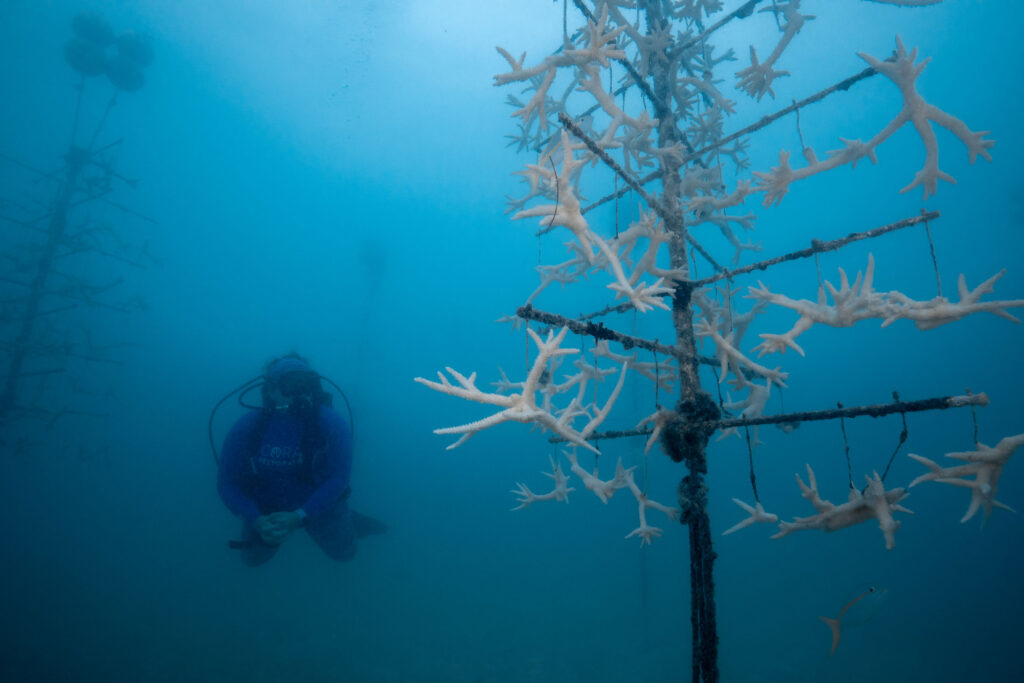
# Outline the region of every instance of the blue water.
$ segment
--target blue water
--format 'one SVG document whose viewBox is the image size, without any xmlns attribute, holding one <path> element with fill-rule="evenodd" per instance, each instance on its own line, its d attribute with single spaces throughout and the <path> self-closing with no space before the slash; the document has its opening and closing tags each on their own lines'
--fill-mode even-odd
<svg viewBox="0 0 1024 683">
<path fill-rule="evenodd" d="M 116 363 L 76 363 L 74 381 L 48 383 L 47 405 L 96 414 L 4 424 L 0 479 L 4 547 L 0 588 L 0 679 L 7 681 L 689 681 L 690 637 L 687 529 L 648 513 L 665 534 L 648 548 L 622 538 L 636 526 L 635 502 L 623 491 L 604 507 L 574 479 L 570 505 L 543 502 L 512 514 L 514 482 L 547 490 L 548 437 L 521 425 L 501 425 L 450 452 L 432 430 L 485 417 L 488 408 L 429 391 L 411 380 L 450 365 L 488 385 L 502 368 L 515 380 L 526 372 L 525 336 L 492 321 L 513 311 L 536 286 L 537 224 L 504 216 L 504 197 L 523 194 L 512 172 L 537 159 L 504 146 L 515 125 L 492 76 L 507 69 L 494 44 L 535 63 L 562 41 L 561 2 L 266 2 L 5 0 L 0 8 L 0 153 L 45 170 L 58 170 L 69 142 L 77 79 L 62 58 L 74 13 L 98 6 L 116 30 L 136 29 L 150 36 L 156 57 L 141 91 L 117 98 L 100 139 L 124 140 L 115 152 L 118 172 L 141 181 L 136 191 L 121 185 L 109 199 L 156 220 L 156 225 L 105 205 L 94 214 L 152 255 L 145 269 L 98 259 L 86 266 L 99 282 L 125 278 L 112 297 L 146 301 L 129 315 L 84 306 L 73 318 Z M 745 443 L 734 438 L 709 446 L 709 479 L 722 681 L 1024 681 L 1018 643 L 1024 525 L 1019 515 L 997 509 L 983 531 L 978 517 L 961 526 L 968 491 L 935 483 L 914 487 L 891 552 L 873 522 L 828 535 L 808 530 L 774 542 L 766 525 L 720 537 L 744 515 L 729 498 L 752 500 Z M 934 209 L 943 213 L 931 226 L 944 293 L 954 298 L 960 272 L 971 288 L 1005 267 L 994 298 L 1024 298 L 1019 70 L 1023 60 L 1016 3 L 955 0 L 915 10 L 853 0 L 804 0 L 804 12 L 815 14 L 778 64 L 791 71 L 760 104 L 721 83 L 738 108 L 727 133 L 865 68 L 856 51 L 884 58 L 899 36 L 931 61 L 917 83 L 926 99 L 997 140 L 992 160 L 969 165 L 959 140 L 939 130 L 940 167 L 958 180 L 922 203 L 920 188 L 899 195 L 925 160 L 923 147 L 909 125 L 878 148 L 878 166 L 866 161 L 794 184 L 778 208 L 747 199 L 767 257 Z M 213 403 L 273 357 L 295 349 L 345 389 L 353 405 L 356 436 L 352 505 L 389 523 L 389 534 L 365 540 L 351 564 L 330 561 L 301 533 L 267 566 L 250 571 L 226 545 L 239 526 L 218 499 L 206 427 Z M 992 405 L 978 410 L 979 439 L 988 445 L 1023 430 L 1020 356 L 1024 327 L 979 314 L 927 333 L 903 321 L 881 330 L 873 320 L 842 331 L 817 326 L 799 339 L 807 354 L 766 357 L 790 372 L 787 411 L 863 404 L 985 391 Z M 824 498 L 844 501 L 848 472 L 838 423 L 814 423 L 788 434 L 763 426 L 754 463 L 762 502 L 785 519 L 812 513 L 793 480 L 811 462 Z M 931 298 L 936 280 L 926 237 L 917 227 L 820 256 L 822 276 L 836 283 L 840 266 L 853 276 L 875 254 L 877 289 Z M 893 83 L 876 76 L 801 112 L 801 130 L 821 158 L 843 138 L 868 139 L 897 114 L 902 103 Z M 904 485 L 923 470 L 906 452 L 936 459 L 973 446 L 969 410 L 909 415 L 909 437 L 886 481 Z M 846 421 L 855 479 L 884 468 L 901 432 L 898 417 Z M 852 588 L 867 583 L 886 586 L 885 602 L 828 657 L 830 634 L 817 616 L 838 614 Z M 546 291 L 535 305 L 572 316 L 610 303 L 602 281 Z M 720 33 L 743 67 L 752 41 L 763 58 L 779 36 L 772 18 L 759 14 Z M 803 260 L 738 280 L 813 299 L 815 265 Z M 795 123 L 789 116 L 751 138 L 752 168 L 774 167 L 780 148 L 800 152 Z M 48 203 L 51 187 L 5 159 L 0 161 L 0 196 Z M 654 408 L 649 382 L 630 383 L 605 427 L 626 430 Z M 647 463 L 650 497 L 671 504 L 684 469 L 654 449 Z M 643 466 L 642 439 L 602 442 L 601 475 L 610 478 L 615 457 Z M 103 80 L 91 80 L 83 93 L 81 137 L 95 125 L 111 92 Z M 1024 465 L 1011 459 L 1000 483 L 998 500 L 1024 509 Z M 670 339 L 664 314 L 610 320 L 626 333 Z M 546 236 L 539 247 L 544 264 L 563 260 L 566 232 Z M 788 330 L 796 315 L 772 310 L 753 332 Z M 709 225 L 696 234 L 723 261 L 733 252 Z M 217 415 L 217 440 L 242 410 L 231 402 Z M 5 253 L 26 237 L 5 224 Z M 611 189 L 596 184 L 585 192 L 593 200 Z M 582 24 L 570 2 L 569 27 Z"/>
</svg>

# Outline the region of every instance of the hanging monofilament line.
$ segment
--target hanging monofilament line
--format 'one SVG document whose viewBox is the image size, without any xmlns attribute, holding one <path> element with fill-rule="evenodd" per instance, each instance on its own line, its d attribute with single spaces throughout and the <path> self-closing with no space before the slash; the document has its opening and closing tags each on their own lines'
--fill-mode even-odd
<svg viewBox="0 0 1024 683">
<path fill-rule="evenodd" d="M 979 432 L 977 416 L 976 410 L 974 404 L 971 404 L 971 411 L 973 426 L 973 443 L 977 446 L 979 442 L 978 440 L 979 436 Z M 971 391 L 968 389 L 966 393 L 969 397 L 971 395 Z"/>
<path fill-rule="evenodd" d="M 814 256 L 817 276 L 817 280 L 819 288 L 819 290 L 822 286 L 822 278 L 819 258 L 818 253 L 815 253 Z"/>
<path fill-rule="evenodd" d="M 850 489 L 854 488 L 852 473 L 852 466 L 850 456 L 850 447 L 848 441 L 847 433 L 845 427 L 845 421 L 844 417 L 840 416 L 840 423 L 844 444 L 846 462 L 848 469 L 848 478 Z M 839 410 L 843 410 L 844 406 L 841 402 L 837 402 L 837 406 Z"/>
<path fill-rule="evenodd" d="M 904 443 L 907 441 L 908 435 L 908 429 L 906 417 L 906 413 L 901 413 L 902 423 L 902 430 L 900 434 L 898 443 L 893 452 L 889 460 L 881 477 L 881 480 L 884 481 L 896 457 Z M 893 392 L 894 399 L 898 403 L 901 401 L 897 392 Z"/>
<path fill-rule="evenodd" d="M 716 380 L 715 384 L 717 391 L 719 408 L 720 408 L 723 414 L 727 414 L 724 407 L 724 400 L 721 391 L 721 386 L 720 381 L 716 367 L 712 364 L 711 369 Z"/>
<path fill-rule="evenodd" d="M 938 296 L 942 298 L 942 288 L 940 272 L 938 267 L 936 253 L 934 243 L 930 231 L 930 227 L 927 218 L 924 222 L 926 235 L 928 240 L 929 246 L 937 283 Z M 922 210 L 922 215 L 926 214 L 924 210 Z"/>
<path fill-rule="evenodd" d="M 760 502 L 756 484 L 756 479 L 753 460 L 753 450 L 750 436 L 749 427 L 745 426 L 744 428 L 748 453 L 749 467 L 749 474 L 754 497 L 756 503 Z"/>
<path fill-rule="evenodd" d="M 800 118 L 800 112 L 797 108 L 795 112 L 796 116 L 796 127 L 800 143 L 801 151 L 808 149 L 802 133 Z M 794 107 L 797 103 L 795 99 L 793 101 L 792 100 Z"/>
<path fill-rule="evenodd" d="M 538 237 L 551 231 L 556 227 L 554 223 L 560 204 L 560 179 L 552 157 L 549 155 L 548 160 L 552 168 L 554 175 L 554 183 L 556 195 L 555 198 L 556 201 L 554 210 L 547 224 L 536 233 Z M 571 150 L 562 150 L 565 155 L 571 154 Z M 538 265 L 541 265 L 539 256 Z"/>
</svg>

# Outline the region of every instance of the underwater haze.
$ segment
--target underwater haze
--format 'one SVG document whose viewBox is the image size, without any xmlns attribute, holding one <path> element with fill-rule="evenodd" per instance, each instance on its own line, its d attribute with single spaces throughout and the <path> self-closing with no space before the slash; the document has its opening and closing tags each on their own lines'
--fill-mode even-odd
<svg viewBox="0 0 1024 683">
<path fill-rule="evenodd" d="M 537 239 L 538 219 L 510 220 L 506 200 L 527 193 L 519 171 L 539 157 L 508 142 L 518 131 L 507 96 L 529 99 L 519 82 L 496 89 L 493 77 L 511 68 L 495 46 L 537 65 L 585 21 L 573 1 L 257 0 L 3 0 L 0 4 L 0 268 L 5 362 L 18 343 L 15 308 L 24 243 L 43 233 L 5 217 L 45 213 L 72 140 L 110 144 L 115 189 L 70 218 L 103 223 L 117 245 L 143 245 L 64 280 L 112 283 L 63 319 L 41 314 L 43 331 L 65 319 L 77 340 L 69 371 L 23 389 L 20 404 L 51 407 L 0 417 L 0 507 L 4 522 L 0 617 L 0 681 L 175 681 L 556 682 L 692 680 L 689 528 L 650 509 L 648 520 L 664 532 L 648 546 L 633 537 L 638 507 L 626 490 L 603 504 L 574 476 L 568 505 L 544 500 L 514 512 L 516 482 L 548 492 L 552 435 L 523 424 L 500 424 L 447 451 L 459 436 L 432 431 L 489 417 L 497 409 L 439 393 L 413 381 L 453 367 L 486 391 L 503 375 L 520 381 L 538 352 L 522 330 L 496 320 L 515 311 L 538 286 L 536 266 L 569 260 L 565 227 Z M 748 311 L 747 287 L 763 279 L 773 292 L 814 300 L 819 277 L 838 285 L 840 267 L 853 279 L 874 255 L 876 288 L 930 299 L 939 274 L 944 295 L 955 302 L 960 273 L 971 289 L 1005 268 L 988 300 L 1024 300 L 1024 184 L 1020 30 L 1024 8 L 1007 0 L 951 0 L 913 8 L 863 0 L 802 0 L 810 19 L 780 59 L 773 95 L 757 101 L 735 87 L 735 73 L 748 64 L 750 43 L 764 60 L 780 37 L 779 22 L 763 12 L 728 24 L 716 37 L 737 59 L 716 68 L 717 87 L 737 105 L 723 125 L 726 135 L 866 68 L 858 52 L 885 59 L 901 42 L 930 61 L 916 83 L 924 99 L 995 139 L 991 159 L 973 162 L 953 133 L 937 127 L 941 170 L 957 179 L 923 200 L 921 186 L 900 194 L 924 163 L 926 149 L 910 124 L 877 148 L 877 158 L 794 182 L 778 206 L 765 209 L 756 193 L 735 211 L 757 213 L 756 229 L 739 237 L 762 243 L 763 252 L 742 254 L 742 265 L 935 210 L 929 240 L 920 226 L 735 279 L 735 305 Z M 722 682 L 1015 682 L 1024 680 L 1019 641 L 1024 595 L 1024 519 L 1000 507 L 960 524 L 972 495 L 965 487 L 927 482 L 910 490 L 891 551 L 874 520 L 828 534 L 813 529 L 772 541 L 773 525 L 721 535 L 746 515 L 731 499 L 753 501 L 746 439 L 712 437 L 706 457 Z M 207 425 L 216 403 L 274 359 L 293 350 L 344 390 L 354 418 L 352 506 L 387 523 L 387 533 L 362 539 L 351 562 L 330 560 L 305 533 L 292 534 L 269 564 L 250 569 L 228 542 L 239 538 L 240 524 L 220 499 Z M 804 350 L 758 359 L 789 371 L 788 389 L 773 389 L 765 414 L 873 404 L 985 392 L 989 406 L 912 414 L 885 483 L 903 486 L 927 471 L 909 452 L 949 466 L 946 454 L 1024 432 L 1024 326 L 983 312 L 926 332 L 904 319 L 882 329 L 876 319 L 843 330 L 818 325 L 799 339 Z M 753 456 L 759 499 L 784 521 L 813 514 L 794 478 L 812 464 L 823 499 L 845 503 L 850 482 L 885 469 L 904 429 L 899 415 L 804 423 L 791 433 L 763 424 Z M 869 139 L 898 114 L 903 102 L 893 82 L 877 75 L 802 110 L 750 136 L 749 167 L 764 172 L 805 141 L 822 158 L 844 138 Z M 153 47 L 141 89 L 117 94 L 102 76 L 81 81 L 64 56 L 74 16 L 98 11 L 116 31 L 135 30 Z M 685 467 L 638 437 L 601 440 L 600 477 L 610 478 L 617 458 L 636 469 L 650 498 L 674 507 Z M 571 317 L 615 303 L 603 276 L 545 290 L 532 305 Z M 601 430 L 624 430 L 676 397 L 632 377 Z M 657 309 L 605 320 L 624 333 L 672 343 L 671 315 Z M 996 500 L 1024 511 L 1024 454 L 1003 470 Z M 618 187 L 604 168 L 583 170 L 584 205 Z M 231 397 L 212 416 L 216 449 L 244 409 Z M 734 248 L 707 224 L 694 233 L 726 265 Z M 605 223 L 637 219 L 637 195 L 601 212 Z M 798 315 L 772 308 L 756 332 L 786 331 Z M 838 648 L 819 616 L 834 618 L 849 604 Z M 591 352 L 595 340 L 570 334 L 563 346 Z M 716 377 L 708 366 L 700 374 L 717 402 Z M 618 377 L 596 385 L 602 405 Z M 595 467 L 594 455 L 579 450 L 583 469 Z M 723 15 L 745 3 L 725 0 Z M 712 269 L 697 257 L 699 278 Z"/>
</svg>

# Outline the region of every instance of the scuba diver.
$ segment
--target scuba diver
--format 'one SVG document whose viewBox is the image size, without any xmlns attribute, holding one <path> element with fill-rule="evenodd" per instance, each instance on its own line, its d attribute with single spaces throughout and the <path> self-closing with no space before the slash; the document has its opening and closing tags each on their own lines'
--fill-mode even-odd
<svg viewBox="0 0 1024 683">
<path fill-rule="evenodd" d="M 348 562 L 356 553 L 357 538 L 388 530 L 382 522 L 353 511 L 348 504 L 352 458 L 351 410 L 348 422 L 331 407 L 331 395 L 323 390 L 320 377 L 300 355 L 292 353 L 270 362 L 265 368 L 260 386 L 258 378 L 243 385 L 239 403 L 250 389 L 261 386 L 262 406 L 240 417 L 227 435 L 218 464 L 217 490 L 225 505 L 243 520 L 242 539 L 229 544 L 241 551 L 244 563 L 251 566 L 261 565 L 273 557 L 282 542 L 301 526 L 330 558 Z"/>
</svg>

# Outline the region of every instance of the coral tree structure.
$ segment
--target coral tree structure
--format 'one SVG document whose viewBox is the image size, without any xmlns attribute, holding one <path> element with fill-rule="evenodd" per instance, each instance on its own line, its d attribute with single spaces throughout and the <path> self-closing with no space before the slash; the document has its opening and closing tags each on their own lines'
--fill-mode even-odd
<svg viewBox="0 0 1024 683">
<path fill-rule="evenodd" d="M 601 74 L 618 62 L 632 61 L 631 81 L 648 77 L 670 57 L 685 65 L 670 96 L 676 107 L 674 115 L 688 121 L 690 139 L 713 141 L 722 134 L 711 129 L 735 109 L 716 81 L 685 75 L 733 59 L 730 53 L 715 58 L 711 46 L 697 52 L 685 33 L 674 40 L 664 27 L 643 32 L 622 14 L 633 2 L 598 2 L 586 25 L 566 39 L 561 49 L 532 65 L 502 48 L 497 48 L 510 70 L 495 76 L 495 85 L 521 84 L 529 97 L 509 96 L 521 133 L 511 139 L 521 149 L 539 149 L 538 159 L 517 173 L 527 185 L 526 195 L 508 200 L 514 220 L 539 219 L 540 235 L 563 227 L 570 236 L 568 261 L 537 267 L 541 284 L 525 301 L 532 304 L 553 282 L 565 287 L 604 272 L 615 301 L 640 313 L 666 309 L 691 276 L 688 264 L 671 256 L 690 235 L 670 230 L 663 219 L 666 201 L 641 192 L 650 207 L 627 227 L 608 236 L 587 218 L 580 188 L 585 169 L 615 152 L 622 161 L 622 171 L 669 164 L 679 168 L 678 200 L 689 214 L 688 230 L 714 224 L 735 249 L 734 262 L 761 246 L 739 240 L 732 229 L 753 230 L 754 214 L 730 212 L 752 194 L 762 193 L 765 207 L 779 203 L 796 181 L 866 158 L 877 164 L 877 148 L 907 122 L 914 126 L 925 148 L 925 164 L 903 191 L 922 185 L 926 197 L 937 191 L 937 180 L 954 180 L 938 167 L 938 144 L 932 123 L 950 130 L 966 148 L 972 164 L 978 155 L 989 160 L 993 141 L 921 97 L 915 85 L 929 59 L 918 61 L 916 48 L 908 51 L 898 35 L 894 54 L 888 60 L 858 53 L 874 70 L 896 84 L 904 104 L 893 120 L 868 141 L 846 139 L 821 162 L 809 146 L 804 149 L 805 167 L 792 168 L 787 150 L 780 151 L 778 167 L 737 179 L 733 191 L 723 191 L 724 167 L 685 150 L 682 142 L 653 137 L 660 131 L 667 109 L 628 114 L 627 102 Z M 1004 271 L 971 290 L 960 276 L 958 302 L 940 296 L 921 301 L 901 292 L 875 290 L 875 258 L 870 254 L 867 266 L 852 282 L 840 267 L 838 286 L 822 281 L 814 301 L 778 294 L 761 281 L 747 289 L 755 305 L 744 313 L 733 309 L 731 293 L 709 287 L 692 290 L 694 338 L 711 344 L 720 384 L 728 381 L 742 396 L 722 402 L 722 409 L 752 421 L 765 415 L 773 384 L 785 387 L 789 372 L 757 363 L 742 347 L 747 329 L 769 305 L 790 309 L 801 316 L 785 333 L 759 332 L 761 342 L 750 349 L 759 356 L 791 349 L 806 354 L 796 339 L 816 325 L 847 327 L 874 318 L 884 327 L 905 318 L 924 331 L 984 311 L 1018 322 L 1006 309 L 1024 306 L 1024 300 L 981 301 Z M 643 375 L 667 392 L 681 377 L 671 358 L 652 368 L 636 356 L 613 353 L 605 340 L 595 350 L 593 364 L 577 359 L 573 373 L 554 381 L 563 357 L 580 351 L 562 347 L 569 328 L 549 329 L 546 339 L 527 329 L 538 351 L 524 381 L 512 382 L 503 374 L 495 393 L 477 388 L 475 372 L 468 377 L 449 367 L 437 380 L 415 379 L 436 391 L 500 408 L 488 418 L 435 431 L 460 436 L 451 449 L 483 430 L 507 422 L 528 422 L 569 443 L 570 470 L 602 501 L 628 484 L 621 473 L 607 483 L 578 465 L 576 449 L 598 453 L 590 438 L 610 414 L 628 374 Z M 885 489 L 877 475 L 841 506 L 819 499 L 812 473 L 810 486 L 800 487 L 819 510 L 818 516 L 781 523 L 778 538 L 798 529 L 836 530 L 872 518 L 878 519 L 891 549 L 896 525 L 890 515 L 905 494 L 902 489 Z M 736 89 L 758 100 L 773 93 L 773 81 L 790 73 L 776 68 L 785 50 L 813 15 L 803 14 L 801 0 L 761 8 L 776 15 L 782 36 L 767 58 L 758 60 L 756 47 L 750 46 L 751 65 L 737 71 Z M 540 500 L 566 501 L 572 489 L 558 461 L 552 458 L 553 490 L 539 495 L 517 482 L 518 510 Z M 583 132 L 566 127 L 552 135 L 552 117 L 569 109 L 578 97 L 593 102 Z M 675 19 L 693 23 L 722 10 L 721 2 L 672 2 Z M 676 412 L 660 407 L 636 426 L 650 425 L 645 454 L 677 419 Z M 587 399 L 588 388 L 613 372 L 619 379 L 601 406 Z M 751 516 L 728 531 L 773 518 L 756 500 L 754 507 L 735 499 Z M 740 172 L 749 167 L 743 155 L 744 143 L 726 152 Z M 560 97 L 552 94 L 563 73 L 569 77 Z M 657 533 L 636 533 L 648 543 Z M 729 426 L 719 438 L 740 432 Z M 923 5 L 929 2 L 895 2 L 887 4 Z M 760 444 L 755 426 L 751 447 Z M 683 157 L 698 163 L 682 168 Z M 505 316 L 519 327 L 523 318 Z"/>
<path fill-rule="evenodd" d="M 717 680 L 710 524 L 707 512 L 706 450 L 711 436 L 748 435 L 754 504 L 732 499 L 749 515 L 726 531 L 731 533 L 758 523 L 778 523 L 777 539 L 801 530 L 837 531 L 871 520 L 879 525 L 887 549 L 893 549 L 906 489 L 884 482 L 889 469 L 867 476 L 863 490 L 849 484 L 848 501 L 836 504 L 820 497 L 813 471 L 797 484 L 817 514 L 781 522 L 759 500 L 753 469 L 753 448 L 762 446 L 756 428 L 773 422 L 789 432 L 804 420 L 986 405 L 984 393 L 792 415 L 768 415 L 771 398 L 794 380 L 793 373 L 754 358 L 791 349 L 804 356 L 805 335 L 816 325 L 847 327 L 874 318 L 883 328 L 905 319 L 925 331 L 984 311 L 1017 323 L 1008 309 L 1024 306 L 1022 299 L 982 301 L 1002 272 L 970 290 L 960 277 L 958 301 L 876 290 L 874 256 L 852 281 L 841 268 L 838 286 L 820 281 L 814 300 L 791 298 L 761 281 L 744 289 L 732 281 L 740 275 L 938 218 L 936 211 L 764 261 L 726 270 L 701 242 L 712 229 L 730 245 L 734 267 L 764 247 L 744 236 L 754 229 L 756 215 L 743 207 L 748 197 L 759 194 L 764 209 L 776 206 L 802 180 L 867 158 L 878 164 L 878 147 L 906 124 L 911 124 L 924 145 L 925 162 L 902 192 L 921 185 L 926 199 L 952 177 L 940 169 L 935 124 L 950 131 L 967 150 L 969 160 L 990 159 L 993 141 L 921 96 L 916 87 L 926 64 L 896 36 L 894 54 L 886 59 L 858 52 L 869 69 L 727 136 L 724 131 L 736 108 L 730 94 L 768 103 L 793 81 L 798 65 L 786 63 L 786 49 L 820 23 L 803 10 L 811 1 L 765 2 L 750 0 L 726 15 L 721 0 L 571 2 L 587 19 L 577 31 L 566 31 L 559 49 L 534 62 L 498 47 L 507 69 L 494 77 L 495 84 L 519 89 L 508 96 L 518 128 L 508 144 L 531 157 L 517 174 L 526 188 L 506 203 L 514 220 L 535 224 L 538 236 L 563 234 L 568 255 L 557 263 L 536 265 L 540 283 L 517 312 L 500 321 L 543 325 L 540 332 L 526 327 L 537 353 L 521 381 L 511 381 L 503 371 L 494 392 L 478 389 L 475 372 L 467 376 L 449 367 L 437 380 L 415 379 L 435 391 L 498 408 L 492 415 L 463 425 L 436 429 L 437 434 L 460 434 L 452 449 L 481 431 L 508 422 L 529 423 L 568 447 L 550 458 L 552 489 L 537 494 L 523 481 L 513 491 L 519 512 L 539 501 L 569 501 L 571 475 L 605 504 L 617 490 L 629 489 L 636 501 L 639 523 L 627 536 L 648 544 L 665 531 L 647 522 L 650 507 L 689 526 L 695 680 Z M 822 160 L 800 136 L 805 165 L 791 167 L 789 150 L 778 150 L 778 166 L 753 172 L 746 151 L 757 129 L 875 74 L 895 84 L 903 102 L 893 119 L 868 141 L 846 138 Z M 612 479 L 599 476 L 599 441 L 623 436 L 645 436 L 644 458 L 657 443 L 689 472 L 677 487 L 678 508 L 648 498 L 648 483 L 618 460 Z M 920 457 L 933 471 L 921 478 L 972 487 L 972 510 L 995 507 L 994 488 L 1010 451 L 1002 443 L 995 449 L 972 452 L 967 465 L 944 469 Z M 781 36 L 772 49 L 742 46 L 750 61 L 732 72 L 733 80 L 719 77 L 736 52 L 715 47 L 716 31 L 733 20 L 760 17 L 770 14 Z M 603 284 L 609 292 L 607 308 L 574 318 L 534 309 L 555 283 L 563 287 Z M 593 319 L 622 314 L 669 316 L 676 337 L 670 345 L 625 334 Z M 655 395 L 646 418 L 625 418 L 636 429 L 600 433 L 628 382 L 646 384 Z M 759 317 L 773 308 L 793 310 L 799 317 L 787 332 L 764 332 Z M 619 225 L 620 211 L 593 211 L 630 194 L 631 222 Z M 587 205 L 593 177 L 607 190 L 610 171 L 617 186 L 612 193 Z M 599 401 L 593 391 L 608 376 L 618 378 Z M 563 346 L 570 330 L 582 337 L 579 349 Z M 754 303 L 743 310 L 733 296 L 743 290 Z M 936 2 L 882 0 L 883 4 L 927 6 Z M 590 359 L 580 352 L 586 337 L 595 337 Z M 715 272 L 702 278 L 697 273 L 698 258 Z M 714 381 L 701 376 L 701 366 L 716 373 Z M 750 344 L 749 330 L 757 330 L 760 341 Z M 588 169 L 603 164 L 603 177 Z M 883 253 L 878 263 L 893 267 Z"/>
</svg>

